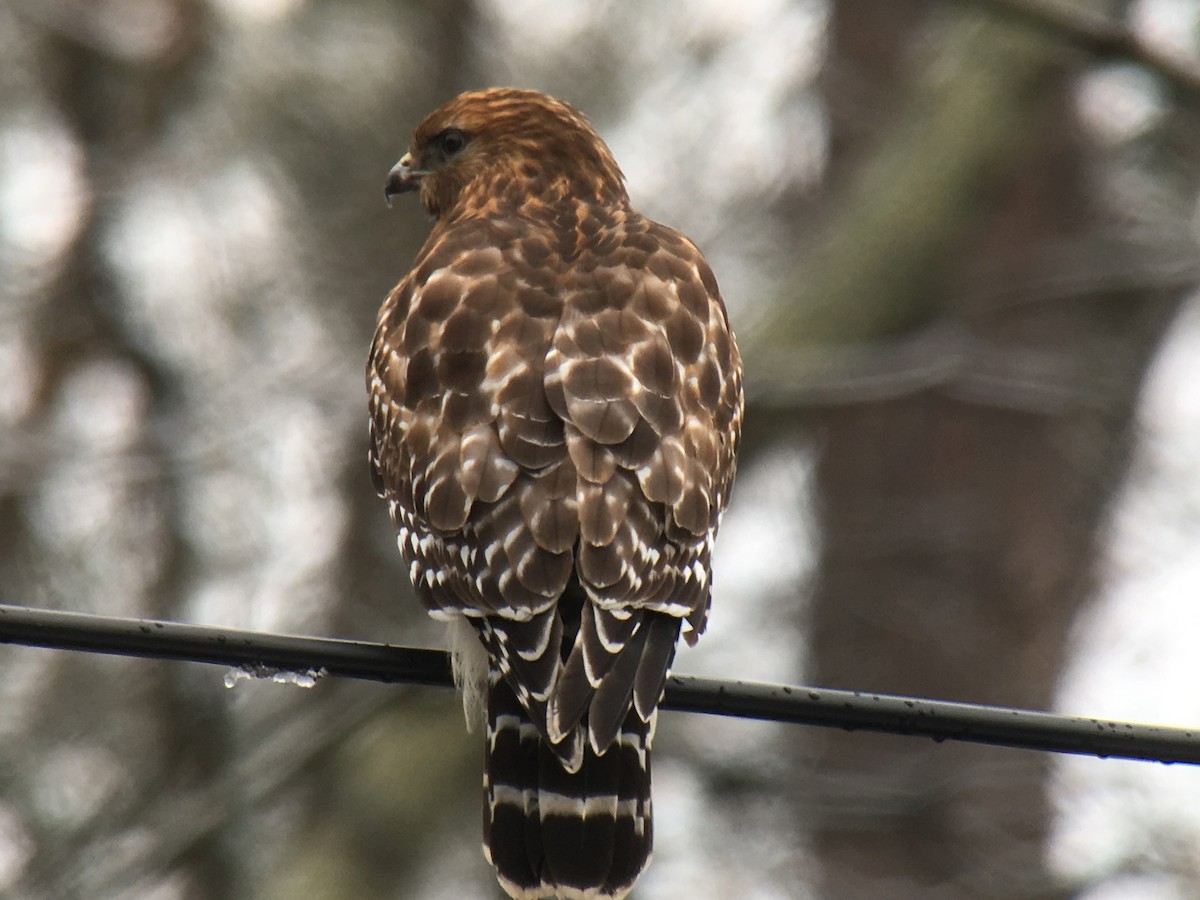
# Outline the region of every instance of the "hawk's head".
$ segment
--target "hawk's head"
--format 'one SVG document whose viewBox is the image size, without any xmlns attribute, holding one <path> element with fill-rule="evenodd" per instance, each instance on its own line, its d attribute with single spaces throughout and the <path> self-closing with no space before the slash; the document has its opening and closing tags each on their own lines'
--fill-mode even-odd
<svg viewBox="0 0 1200 900">
<path fill-rule="evenodd" d="M 416 130 L 408 153 L 390 170 L 384 196 L 419 190 L 422 203 L 430 213 L 442 219 L 453 213 L 468 213 L 510 200 L 517 205 L 527 199 L 547 199 L 555 196 L 623 202 L 626 198 L 622 174 L 610 152 L 581 113 L 565 103 L 535 91 L 501 88 L 462 93 L 431 113 Z"/>
</svg>

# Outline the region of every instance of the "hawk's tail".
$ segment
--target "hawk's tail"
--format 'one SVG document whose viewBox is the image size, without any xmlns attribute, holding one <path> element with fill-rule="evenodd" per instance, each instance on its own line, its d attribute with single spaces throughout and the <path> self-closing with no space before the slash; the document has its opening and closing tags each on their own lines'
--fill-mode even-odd
<svg viewBox="0 0 1200 900">
<path fill-rule="evenodd" d="M 505 680 L 494 672 L 489 682 L 487 745 L 484 778 L 484 850 L 506 892 L 519 900 L 618 900 L 626 895 L 649 861 L 652 842 L 650 770 L 649 752 L 656 712 L 647 723 L 631 708 L 614 741 L 602 756 L 597 756 L 586 739 L 583 743 L 583 760 L 578 772 L 569 772 L 546 744 Z"/>
</svg>

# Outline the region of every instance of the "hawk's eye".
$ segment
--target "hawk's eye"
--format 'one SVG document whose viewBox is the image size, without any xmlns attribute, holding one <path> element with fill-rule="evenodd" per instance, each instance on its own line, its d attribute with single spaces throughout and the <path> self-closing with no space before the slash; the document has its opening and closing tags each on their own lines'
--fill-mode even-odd
<svg viewBox="0 0 1200 900">
<path fill-rule="evenodd" d="M 458 153 L 467 144 L 467 138 L 461 131 L 452 128 L 444 131 L 436 138 L 437 146 L 444 158 L 448 158 Z"/>
</svg>

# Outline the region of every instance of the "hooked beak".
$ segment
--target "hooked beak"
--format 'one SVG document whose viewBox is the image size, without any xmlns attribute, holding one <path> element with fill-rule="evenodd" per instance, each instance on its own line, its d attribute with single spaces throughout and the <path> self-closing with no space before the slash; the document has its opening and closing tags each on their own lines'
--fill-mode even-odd
<svg viewBox="0 0 1200 900">
<path fill-rule="evenodd" d="M 413 160 L 410 153 L 406 153 L 394 167 L 389 171 L 385 185 L 385 201 L 390 209 L 392 196 L 398 194 L 414 191 L 418 189 L 420 180 L 429 173 L 428 170 L 417 169 L 413 168 Z"/>
</svg>

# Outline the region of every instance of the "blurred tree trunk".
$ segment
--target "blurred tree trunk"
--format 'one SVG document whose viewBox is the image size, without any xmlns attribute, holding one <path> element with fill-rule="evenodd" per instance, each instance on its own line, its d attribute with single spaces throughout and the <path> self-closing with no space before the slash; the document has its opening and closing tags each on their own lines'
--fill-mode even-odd
<svg viewBox="0 0 1200 900">
<path fill-rule="evenodd" d="M 1143 253 L 1108 234 L 1088 182 L 1088 154 L 1073 121 L 1072 81 L 1042 39 L 995 23 L 953 25 L 934 38 L 942 45 L 932 75 L 916 79 L 883 135 L 866 135 L 857 106 L 893 104 L 901 51 L 920 45 L 894 21 L 900 4 L 862 1 L 835 5 L 829 76 L 835 146 L 852 165 L 834 165 L 844 198 L 820 251 L 808 258 L 772 335 L 807 335 L 805 350 L 765 339 L 766 372 L 817 386 L 805 398 L 819 447 L 818 498 L 824 543 L 809 632 L 812 684 L 1049 709 L 1070 623 L 1087 596 L 1097 528 L 1125 464 L 1130 420 L 1143 370 L 1175 308 L 1179 286 L 1161 283 Z M 1046 898 L 1060 896 L 1043 869 L 1049 760 L 1044 754 L 823 731 L 813 734 L 797 772 L 804 822 L 815 838 L 823 896 L 831 898 Z M 873 346 L 865 357 L 845 352 L 856 344 Z"/>
<path fill-rule="evenodd" d="M 105 230 L 138 167 L 130 161 L 147 158 L 168 129 L 171 92 L 186 90 L 205 56 L 205 6 L 196 0 L 174 0 L 163 7 L 160 33 L 151 31 L 145 43 L 123 41 L 123 33 L 145 24 L 133 7 L 106 20 L 106 13 L 49 4 L 29 18 L 39 28 L 39 74 L 55 112 L 84 153 L 91 202 L 39 322 L 42 379 L 38 392 L 45 405 L 35 413 L 46 428 L 51 404 L 67 380 L 91 363 L 111 360 L 132 368 L 149 398 L 152 421 L 161 426 L 172 419 L 175 398 L 170 376 L 129 331 L 110 299 L 119 290 L 104 259 Z M 83 696 L 117 669 L 129 671 L 123 687 L 141 712 L 135 727 L 125 728 L 123 737 L 143 746 L 138 764 L 143 794 L 125 799 L 82 831 L 56 834 L 41 846 L 27 879 L 54 896 L 67 889 L 89 896 L 93 873 L 85 871 L 86 847 L 141 823 L 138 817 L 163 797 L 178 800 L 206 787 L 225 770 L 229 748 L 221 707 L 204 708 L 187 679 L 168 667 L 73 656 L 60 661 L 63 684 L 77 683 L 63 694 Z M 86 607 L 91 600 L 165 619 L 177 616 L 188 557 L 177 522 L 178 494 L 170 448 L 159 440 L 168 429 L 147 432 L 139 450 L 157 485 L 140 498 L 148 521 L 160 516 L 173 527 L 155 537 L 154 573 L 141 596 L 101 597 L 73 596 L 69 602 Z M 238 897 L 238 862 L 218 832 L 208 832 L 175 862 L 188 900 Z M 97 745 L 101 722 L 65 728 L 67 740 L 81 740 L 87 727 Z M 161 873 L 128 873 L 126 881 L 142 876 L 161 877 Z M 177 814 L 168 824 L 171 829 L 184 818 Z"/>
</svg>

